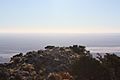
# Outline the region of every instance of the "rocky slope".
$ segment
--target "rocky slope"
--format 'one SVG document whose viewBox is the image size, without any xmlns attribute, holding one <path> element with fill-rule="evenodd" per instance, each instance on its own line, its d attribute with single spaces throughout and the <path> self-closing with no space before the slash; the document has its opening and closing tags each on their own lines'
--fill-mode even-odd
<svg viewBox="0 0 120 80">
<path fill-rule="evenodd" d="M 65 47 L 59 47 L 49 46 L 45 47 L 45 50 L 41 50 L 29 52 L 24 55 L 21 53 L 16 55 L 12 57 L 9 63 L 0 64 L 0 80 L 66 80 L 74 80 L 74 77 L 71 71 L 71 65 L 82 56 L 85 55 L 90 55 L 89 52 L 90 51 L 86 51 L 84 46 L 80 46 L 74 45 L 73 46 Z"/>
</svg>

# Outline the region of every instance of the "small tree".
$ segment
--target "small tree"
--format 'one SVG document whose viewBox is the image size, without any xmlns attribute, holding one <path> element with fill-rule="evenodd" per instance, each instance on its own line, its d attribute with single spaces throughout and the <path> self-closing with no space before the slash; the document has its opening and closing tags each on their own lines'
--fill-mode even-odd
<svg viewBox="0 0 120 80">
<path fill-rule="evenodd" d="M 118 55 L 106 53 L 106 55 L 104 55 L 103 59 L 102 57 L 98 57 L 98 58 L 101 62 L 101 64 L 109 70 L 110 76 L 112 80 L 120 80 L 120 57 L 116 56 Z"/>
<path fill-rule="evenodd" d="M 55 48 L 55 46 L 46 46 L 45 49 L 51 49 Z"/>
<path fill-rule="evenodd" d="M 75 76 L 75 80 L 110 80 L 109 74 L 106 68 L 101 65 L 99 61 L 91 57 L 87 56 L 84 56 L 82 57 L 72 65 L 72 70 Z"/>
</svg>

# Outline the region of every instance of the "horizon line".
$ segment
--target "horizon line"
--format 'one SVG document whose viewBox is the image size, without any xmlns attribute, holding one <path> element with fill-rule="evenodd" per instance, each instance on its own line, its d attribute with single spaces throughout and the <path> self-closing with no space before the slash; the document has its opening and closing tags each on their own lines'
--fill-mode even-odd
<svg viewBox="0 0 120 80">
<path fill-rule="evenodd" d="M 55 33 L 53 32 L 54 33 L 50 32 L 46 33 L 48 32 L 42 32 L 38 33 L 38 32 L 35 33 L 31 32 L 33 33 L 25 32 L 27 33 L 23 32 L 24 33 L 20 32 L 0 32 L 0 34 L 115 34 L 120 34 L 120 32 L 110 32 L 102 33 L 98 32 L 98 33 L 97 32 L 93 32 L 93 33 L 92 32 L 88 32 L 88 33 L 87 32 L 79 33 Z"/>
</svg>

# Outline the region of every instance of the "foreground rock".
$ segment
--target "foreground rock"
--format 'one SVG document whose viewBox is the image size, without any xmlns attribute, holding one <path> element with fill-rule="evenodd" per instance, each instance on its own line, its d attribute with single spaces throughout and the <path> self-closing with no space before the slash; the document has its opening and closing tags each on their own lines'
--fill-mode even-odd
<svg viewBox="0 0 120 80">
<path fill-rule="evenodd" d="M 59 47 L 49 46 L 45 47 L 45 50 L 41 50 L 29 52 L 24 55 L 21 53 L 16 55 L 12 57 L 9 63 L 1 64 L 0 65 L 0 80 L 66 80 L 74 80 L 74 78 L 71 69 L 71 65 L 82 56 L 85 55 L 90 55 L 89 52 L 90 51 L 86 51 L 84 46 L 80 46 L 74 45 L 75 46 L 65 47 Z"/>
</svg>

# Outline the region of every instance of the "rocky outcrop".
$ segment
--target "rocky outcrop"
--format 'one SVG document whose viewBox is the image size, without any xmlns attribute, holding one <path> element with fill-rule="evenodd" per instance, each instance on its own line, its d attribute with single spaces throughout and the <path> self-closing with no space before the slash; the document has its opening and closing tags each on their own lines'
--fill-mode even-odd
<svg viewBox="0 0 120 80">
<path fill-rule="evenodd" d="M 71 64 L 82 56 L 85 55 L 90 55 L 89 52 L 90 51 L 86 51 L 84 46 L 80 46 L 75 45 L 68 47 L 61 47 L 49 46 L 45 47 L 45 50 L 41 50 L 29 52 L 24 55 L 21 53 L 16 55 L 12 57 L 9 63 L 1 64 L 0 65 L 0 80 L 64 80 L 64 79 L 68 80 L 72 80 L 74 79 L 72 75 L 71 68 Z M 58 76 L 60 77 L 57 77 Z"/>
</svg>

